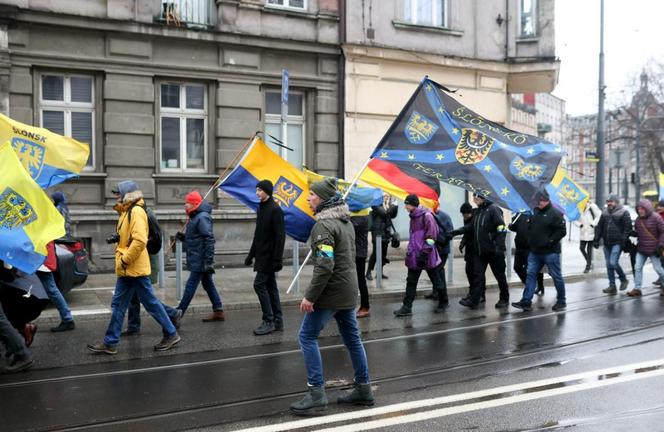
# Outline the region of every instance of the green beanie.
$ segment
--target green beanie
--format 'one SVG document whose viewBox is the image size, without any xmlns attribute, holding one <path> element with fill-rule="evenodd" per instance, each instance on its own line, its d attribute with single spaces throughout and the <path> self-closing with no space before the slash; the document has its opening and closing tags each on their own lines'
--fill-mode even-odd
<svg viewBox="0 0 664 432">
<path fill-rule="evenodd" d="M 337 192 L 337 184 L 336 179 L 328 177 L 318 182 L 313 183 L 310 188 L 314 193 L 324 201 L 329 199 L 333 197 Z"/>
</svg>

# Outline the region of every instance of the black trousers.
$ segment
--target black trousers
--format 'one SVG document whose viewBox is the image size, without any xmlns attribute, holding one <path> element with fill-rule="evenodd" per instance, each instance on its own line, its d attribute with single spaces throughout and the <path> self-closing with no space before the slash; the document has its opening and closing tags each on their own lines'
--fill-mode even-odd
<svg viewBox="0 0 664 432">
<path fill-rule="evenodd" d="M 448 254 L 446 253 L 440 253 L 441 263 L 439 266 L 442 289 L 446 294 L 447 292 L 446 273 L 446 269 L 445 267 L 447 263 L 448 258 Z"/>
<path fill-rule="evenodd" d="M 514 265 L 513 267 L 519 278 L 525 286 L 526 281 L 528 264 L 528 259 L 529 251 L 526 249 L 516 249 L 514 255 Z M 544 291 L 543 273 L 539 272 L 537 278 L 537 291 Z"/>
<path fill-rule="evenodd" d="M 406 284 L 406 291 L 403 302 L 403 305 L 408 308 L 412 308 L 412 305 L 415 298 L 417 286 L 422 270 L 420 269 L 408 269 Z M 448 301 L 447 289 L 440 277 L 441 272 L 440 265 L 438 267 L 425 270 L 433 285 L 433 289 L 438 295 L 439 303 L 447 303 Z"/>
<path fill-rule="evenodd" d="M 492 272 L 498 283 L 500 294 L 500 300 L 505 301 L 509 301 L 509 290 L 505 272 L 506 268 L 505 257 L 504 253 L 492 253 L 490 254 L 484 254 L 480 255 L 474 254 L 473 261 L 473 283 L 471 287 L 471 301 L 475 304 L 479 304 L 482 295 L 486 289 L 486 279 L 485 274 L 488 265 L 491 268 Z"/>
<path fill-rule="evenodd" d="M 586 268 L 590 268 L 592 264 L 593 250 L 593 241 L 580 241 L 580 250 L 583 256 L 586 261 Z"/>
<path fill-rule="evenodd" d="M 365 275 L 366 257 L 356 257 L 356 269 L 357 275 L 360 294 L 360 306 L 367 309 L 370 307 L 369 302 L 369 295 Z"/>
<path fill-rule="evenodd" d="M 373 249 L 369 259 L 369 262 L 367 270 L 369 272 L 373 271 L 376 263 L 376 247 L 375 249 L 376 242 L 376 238 L 372 233 L 372 241 Z M 386 238 L 382 236 L 381 247 L 382 266 L 385 266 L 387 263 L 387 254 L 389 242 L 389 238 L 385 239 Z"/>
<path fill-rule="evenodd" d="M 262 320 L 268 322 L 282 322 L 283 318 L 280 301 L 279 292 L 277 286 L 275 272 L 256 272 L 256 273 L 254 284 L 254 289 L 257 295 L 262 311 Z"/>
</svg>

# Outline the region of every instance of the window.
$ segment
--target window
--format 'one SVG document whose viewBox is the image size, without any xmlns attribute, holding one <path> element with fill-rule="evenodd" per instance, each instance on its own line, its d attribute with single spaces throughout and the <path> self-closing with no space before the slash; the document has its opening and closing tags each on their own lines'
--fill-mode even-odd
<svg viewBox="0 0 664 432">
<path fill-rule="evenodd" d="M 160 88 L 160 113 L 159 117 L 160 139 L 160 164 L 162 171 L 182 172 L 187 171 L 195 171 L 202 172 L 206 170 L 207 140 L 207 98 L 205 86 L 201 84 L 183 83 L 161 83 Z"/>
<path fill-rule="evenodd" d="M 443 27 L 447 27 L 447 0 L 404 0 L 404 20 L 413 24 Z"/>
<path fill-rule="evenodd" d="M 536 0 L 520 0 L 520 37 L 530 37 L 535 36 L 536 32 L 535 24 L 536 16 Z"/>
<path fill-rule="evenodd" d="M 304 138 L 305 134 L 304 97 L 303 93 L 289 92 L 288 95 L 287 138 L 285 145 L 294 151 L 289 150 L 274 144 L 272 139 L 268 135 L 266 138 L 269 145 L 274 151 L 299 169 L 305 163 L 304 156 Z M 267 91 L 266 97 L 265 132 L 282 141 L 281 110 L 281 93 L 278 91 Z"/>
<path fill-rule="evenodd" d="M 306 10 L 306 0 L 267 0 L 267 5 L 272 6 L 302 10 Z"/>
<path fill-rule="evenodd" d="M 94 147 L 95 135 L 94 130 L 95 126 L 94 121 L 95 116 L 94 99 L 94 77 L 84 75 L 52 74 L 42 74 L 40 80 L 40 103 L 39 109 L 41 126 L 55 133 L 73 138 L 90 146 L 90 153 L 85 169 L 94 169 Z"/>
</svg>

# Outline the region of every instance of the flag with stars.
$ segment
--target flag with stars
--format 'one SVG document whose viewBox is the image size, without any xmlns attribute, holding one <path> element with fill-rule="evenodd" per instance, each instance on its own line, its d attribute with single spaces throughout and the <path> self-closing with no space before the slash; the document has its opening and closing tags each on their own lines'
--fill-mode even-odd
<svg viewBox="0 0 664 432">
<path fill-rule="evenodd" d="M 417 194 L 425 206 L 436 207 L 439 197 L 439 181 L 482 195 L 502 207 L 518 212 L 527 211 L 536 205 L 534 195 L 537 190 L 549 184 L 554 176 L 562 156 L 562 147 L 537 137 L 513 131 L 482 117 L 458 102 L 447 93 L 447 89 L 425 77 L 372 154 L 367 168 L 359 179 L 401 198 L 410 193 Z"/>
</svg>

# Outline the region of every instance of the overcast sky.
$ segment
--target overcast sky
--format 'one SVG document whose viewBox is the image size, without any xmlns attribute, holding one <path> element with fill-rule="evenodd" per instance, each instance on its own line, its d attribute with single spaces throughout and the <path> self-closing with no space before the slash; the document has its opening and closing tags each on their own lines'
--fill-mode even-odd
<svg viewBox="0 0 664 432">
<path fill-rule="evenodd" d="M 607 87 L 607 109 L 626 99 L 624 91 L 630 94 L 630 86 L 649 59 L 658 59 L 664 63 L 664 0 L 605 0 L 605 37 L 604 41 L 605 63 L 605 80 Z M 559 82 L 553 94 L 565 100 L 567 113 L 573 115 L 591 114 L 597 111 L 598 95 L 600 0 L 555 0 L 556 14 L 556 54 L 561 60 Z"/>
</svg>

